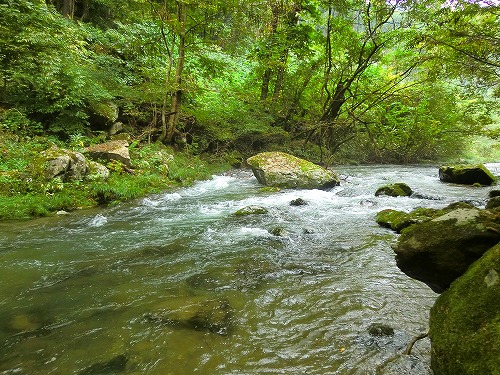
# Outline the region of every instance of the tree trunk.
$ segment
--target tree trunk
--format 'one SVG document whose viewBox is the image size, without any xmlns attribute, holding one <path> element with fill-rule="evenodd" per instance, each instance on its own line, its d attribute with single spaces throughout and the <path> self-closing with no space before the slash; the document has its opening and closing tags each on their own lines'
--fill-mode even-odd
<svg viewBox="0 0 500 375">
<path fill-rule="evenodd" d="M 181 2 L 177 2 L 177 15 L 179 23 L 179 28 L 178 35 L 179 33 L 178 55 L 176 71 L 174 84 L 176 89 L 172 96 L 169 117 L 168 115 L 167 130 L 165 140 L 167 143 L 171 143 L 174 135 L 176 133 L 177 129 L 176 129 L 180 113 L 182 95 L 183 93 L 182 86 L 182 75 L 184 66 L 185 58 L 186 25 L 186 5 Z"/>
<path fill-rule="evenodd" d="M 75 18 L 74 17 L 75 11 L 75 1 L 77 0 L 64 0 L 61 13 L 62 13 L 62 15 L 71 19 Z"/>
<path fill-rule="evenodd" d="M 267 98 L 269 90 L 269 85 L 271 77 L 272 72 L 270 68 L 267 68 L 264 74 L 262 79 L 261 92 L 260 100 L 264 102 Z"/>
</svg>

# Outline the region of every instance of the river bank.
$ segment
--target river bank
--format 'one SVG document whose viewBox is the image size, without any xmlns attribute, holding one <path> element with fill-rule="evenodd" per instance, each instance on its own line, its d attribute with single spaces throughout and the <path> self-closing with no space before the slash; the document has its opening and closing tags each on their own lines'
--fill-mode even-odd
<svg viewBox="0 0 500 375">
<path fill-rule="evenodd" d="M 176 187 L 189 185 L 198 180 L 208 179 L 214 174 L 229 169 L 230 165 L 224 158 L 211 155 L 204 158 L 194 155 L 188 150 L 176 150 L 158 143 L 134 142 L 128 147 L 133 165 L 129 169 L 114 161 L 103 162 L 110 173 L 107 179 L 85 178 L 69 181 L 47 178 L 43 172 L 43 167 L 39 161 L 39 154 L 53 147 L 82 151 L 89 145 L 103 140 L 87 138 L 76 138 L 65 143 L 49 137 L 20 138 L 8 133 L 2 133 L 0 145 L 0 220 L 27 219 L 51 215 L 87 208 L 118 203 L 160 192 Z"/>
</svg>

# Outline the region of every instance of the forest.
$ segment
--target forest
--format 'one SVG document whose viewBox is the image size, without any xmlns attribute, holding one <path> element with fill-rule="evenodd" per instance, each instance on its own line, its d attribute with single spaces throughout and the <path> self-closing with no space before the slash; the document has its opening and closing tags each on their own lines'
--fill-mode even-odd
<svg viewBox="0 0 500 375">
<path fill-rule="evenodd" d="M 120 123 L 137 143 L 169 147 L 195 157 L 206 155 L 237 165 L 256 152 L 267 150 L 286 151 L 327 166 L 340 163 L 411 163 L 478 158 L 493 161 L 500 152 L 497 144 L 500 59 L 498 54 L 500 41 L 499 3 L 494 0 L 367 1 L 363 0 L 163 0 L 3 0 L 0 6 L 0 131 L 2 135 L 2 180 L 13 177 L 6 172 L 16 169 L 14 143 L 26 156 L 29 146 L 36 153 L 49 143 L 59 143 L 73 148 L 94 143 L 115 123 Z"/>
</svg>

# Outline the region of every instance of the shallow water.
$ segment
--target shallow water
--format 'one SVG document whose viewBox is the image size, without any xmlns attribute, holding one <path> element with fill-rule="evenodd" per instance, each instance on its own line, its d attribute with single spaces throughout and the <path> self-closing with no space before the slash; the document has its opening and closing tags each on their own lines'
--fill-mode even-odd
<svg viewBox="0 0 500 375">
<path fill-rule="evenodd" d="M 401 354 L 414 336 L 427 330 L 428 313 L 437 296 L 425 285 L 402 274 L 396 266 L 391 248 L 398 235 L 377 226 L 374 219 L 377 212 L 388 207 L 408 211 L 417 207 L 441 207 L 463 198 L 483 205 L 489 189 L 439 183 L 436 167 L 369 166 L 336 168 L 343 178 L 342 185 L 329 191 L 286 190 L 276 193 L 263 193 L 250 171 L 236 171 L 195 185 L 104 210 L 86 210 L 68 215 L 25 222 L 0 223 L 0 374 L 93 374 L 100 373 L 155 374 L 431 374 L 429 367 L 430 346 L 427 340 L 418 341 L 410 357 Z M 373 197 L 375 190 L 383 183 L 406 181 L 422 198 Z M 269 210 L 268 214 L 239 217 L 232 215 L 236 210 L 249 205 L 263 206 Z M 190 325 L 200 311 L 222 321 L 222 325 Z M 394 335 L 372 336 L 367 330 L 375 322 L 393 327 Z M 303 198 L 308 204 L 304 206 L 290 206 L 290 200 Z M 270 234 L 278 227 L 282 236 Z M 498 165 L 489 165 L 496 175 Z"/>
</svg>

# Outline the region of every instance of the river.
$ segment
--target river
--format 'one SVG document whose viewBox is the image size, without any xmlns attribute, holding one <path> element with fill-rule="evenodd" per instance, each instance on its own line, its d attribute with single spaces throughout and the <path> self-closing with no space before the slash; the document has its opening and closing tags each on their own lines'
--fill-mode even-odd
<svg viewBox="0 0 500 375">
<path fill-rule="evenodd" d="M 342 177 L 342 185 L 329 191 L 284 190 L 280 192 L 263 192 L 250 171 L 235 171 L 183 188 L 113 207 L 73 212 L 66 216 L 0 224 L 0 374 L 89 374 L 112 373 L 137 374 L 430 374 L 430 344 L 427 339 L 417 342 L 410 356 L 402 354 L 410 339 L 427 330 L 429 310 L 437 296 L 427 286 L 404 275 L 396 266 L 391 246 L 398 239 L 396 234 L 377 225 L 374 220 L 377 212 L 387 208 L 409 211 L 417 207 L 441 207 L 463 198 L 483 205 L 490 188 L 456 186 L 439 182 L 436 166 L 350 166 L 335 168 Z M 399 181 L 408 183 L 421 198 L 374 197 L 374 192 L 380 185 Z M 267 214 L 236 217 L 233 212 L 250 205 L 264 206 Z M 382 324 L 394 330 L 386 335 L 375 335 L 369 331 L 373 324 Z M 224 325 L 206 326 L 199 320 L 221 320 Z M 289 202 L 301 197 L 308 205 L 292 206 Z M 498 176 L 498 165 L 487 165 Z M 198 325 L 189 326 L 196 314 Z"/>
</svg>

